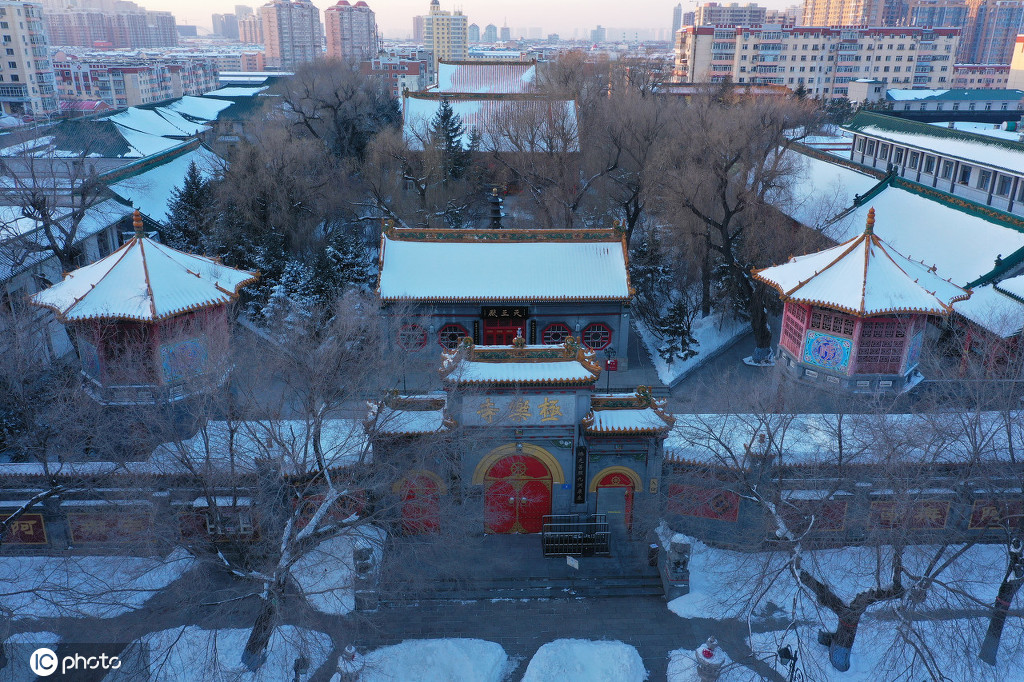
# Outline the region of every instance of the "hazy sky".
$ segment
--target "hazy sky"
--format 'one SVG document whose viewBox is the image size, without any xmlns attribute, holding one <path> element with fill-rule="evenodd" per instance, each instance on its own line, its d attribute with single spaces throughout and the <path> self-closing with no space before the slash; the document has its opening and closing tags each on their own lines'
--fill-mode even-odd
<svg viewBox="0 0 1024 682">
<path fill-rule="evenodd" d="M 671 28 L 672 9 L 679 0 L 518 0 L 505 2 L 493 0 L 440 0 L 443 10 L 461 9 L 471 23 L 477 23 L 482 28 L 491 22 L 499 27 L 505 24 L 514 28 L 540 27 L 545 33 L 559 33 L 568 38 L 572 37 L 574 29 L 590 29 L 599 24 L 615 28 Z M 256 8 L 263 3 L 229 0 L 135 0 L 148 9 L 173 11 L 179 23 L 211 27 L 211 13 L 232 12 L 235 4 L 247 4 Z M 377 22 L 386 36 L 403 36 L 411 32 L 413 15 L 428 13 L 429 0 L 366 0 L 377 16 Z M 797 4 L 797 0 L 761 0 L 758 4 L 770 7 L 780 7 Z M 322 10 L 337 0 L 314 0 L 314 4 Z M 694 8 L 696 2 L 682 2 L 685 11 Z M 753 0 L 718 0 L 747 2 Z"/>
</svg>

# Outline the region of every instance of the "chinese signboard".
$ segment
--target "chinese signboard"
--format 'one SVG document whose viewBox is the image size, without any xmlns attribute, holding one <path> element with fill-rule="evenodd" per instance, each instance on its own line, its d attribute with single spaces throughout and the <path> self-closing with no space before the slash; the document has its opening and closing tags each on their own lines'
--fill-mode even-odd
<svg viewBox="0 0 1024 682">
<path fill-rule="evenodd" d="M 587 451 L 583 446 L 576 449 L 574 464 L 574 504 L 582 504 L 586 502 L 587 484 Z"/>
<path fill-rule="evenodd" d="M 1001 526 L 1013 526 L 1019 523 L 1021 517 L 1024 512 L 1024 501 L 1018 500 L 1008 500 L 987 499 L 975 501 L 972 510 L 968 529 L 975 530 Z"/>
<path fill-rule="evenodd" d="M 47 538 L 42 514 L 34 513 L 25 513 L 12 522 L 2 541 L 6 544 L 47 544 Z M 6 520 L 9 516 L 5 515 L 2 519 Z"/>
<path fill-rule="evenodd" d="M 71 513 L 67 514 L 71 539 L 74 544 L 80 544 L 135 541 L 144 539 L 151 526 L 149 515 L 144 513 L 111 511 L 105 512 Z"/>
<path fill-rule="evenodd" d="M 525 321 L 529 316 L 529 306 L 486 306 L 482 308 L 482 316 L 484 320 L 511 322 L 520 320 Z"/>
<path fill-rule="evenodd" d="M 925 500 L 904 504 L 888 501 L 877 501 L 871 503 L 870 510 L 869 527 L 873 529 L 889 529 L 898 528 L 921 529 L 945 529 L 950 505 L 949 501 L 933 500 Z"/>
<path fill-rule="evenodd" d="M 462 423 L 473 426 L 495 425 L 522 426 L 566 425 L 575 423 L 575 395 L 557 394 L 555 395 L 526 395 L 522 396 L 496 395 L 469 397 L 464 401 Z"/>
</svg>

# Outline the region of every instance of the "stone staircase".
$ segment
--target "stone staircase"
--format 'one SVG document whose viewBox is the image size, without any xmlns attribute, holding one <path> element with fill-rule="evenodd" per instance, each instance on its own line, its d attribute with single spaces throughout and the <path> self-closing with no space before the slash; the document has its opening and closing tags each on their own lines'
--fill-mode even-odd
<svg viewBox="0 0 1024 682">
<path fill-rule="evenodd" d="M 658 575 L 654 573 L 642 575 L 524 576 L 497 576 L 466 579 L 436 579 L 414 589 L 406 590 L 390 590 L 381 596 L 382 604 L 395 605 L 432 601 L 518 600 L 523 599 L 565 599 L 595 597 L 637 597 L 664 596 L 663 586 Z"/>
</svg>

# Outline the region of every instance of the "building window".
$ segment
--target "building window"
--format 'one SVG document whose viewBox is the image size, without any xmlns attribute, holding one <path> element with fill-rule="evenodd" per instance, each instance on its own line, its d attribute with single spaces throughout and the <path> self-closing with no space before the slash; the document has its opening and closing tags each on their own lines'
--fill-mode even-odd
<svg viewBox="0 0 1024 682">
<path fill-rule="evenodd" d="M 936 159 L 932 156 L 926 156 L 924 166 L 924 172 L 928 174 L 933 174 L 935 169 L 935 163 Z"/>
<path fill-rule="evenodd" d="M 895 320 L 881 320 L 863 322 L 859 342 L 857 372 L 862 373 L 889 374 L 899 373 L 901 367 L 904 347 L 905 327 Z"/>
<path fill-rule="evenodd" d="M 904 153 L 903 149 L 895 149 L 894 156 L 893 160 L 895 164 L 901 164 L 903 160 Z"/>
<path fill-rule="evenodd" d="M 399 346 L 405 350 L 418 350 L 424 348 L 427 342 L 427 331 L 421 326 L 417 324 L 405 324 L 398 330 L 397 341 Z"/>
<path fill-rule="evenodd" d="M 920 155 L 918 152 L 911 152 L 909 156 L 909 168 L 913 169 L 917 169 L 919 161 Z"/>
<path fill-rule="evenodd" d="M 1009 176 L 1000 175 L 997 183 L 996 194 L 1000 196 L 1008 196 L 1010 193 L 1012 185 L 1012 180 Z"/>
<path fill-rule="evenodd" d="M 990 171 L 982 170 L 980 171 L 977 185 L 977 189 L 988 190 L 992 175 Z"/>
<path fill-rule="evenodd" d="M 459 345 L 462 339 L 469 336 L 467 329 L 461 325 L 453 323 L 447 324 L 441 327 L 438 333 L 438 343 L 443 347 L 450 350 L 456 349 Z"/>
<path fill-rule="evenodd" d="M 547 345 L 557 345 L 562 344 L 571 333 L 569 326 L 563 323 L 553 323 L 542 329 L 541 340 L 542 344 Z"/>
<path fill-rule="evenodd" d="M 810 328 L 841 334 L 847 336 L 852 336 L 854 331 L 854 322 L 853 318 L 846 315 L 829 313 L 818 310 L 814 310 L 811 314 Z"/>
<path fill-rule="evenodd" d="M 941 175 L 942 179 L 950 179 L 952 176 L 954 164 L 952 161 L 943 161 Z"/>
<path fill-rule="evenodd" d="M 600 350 L 605 348 L 611 344 L 612 332 L 608 326 L 602 323 L 592 323 L 583 329 L 582 336 L 582 341 L 584 345 L 593 350 Z"/>
<path fill-rule="evenodd" d="M 806 319 L 807 310 L 804 306 L 790 302 L 785 305 L 782 332 L 782 344 L 795 355 L 799 356 L 802 344 L 804 327 Z"/>
<path fill-rule="evenodd" d="M 960 169 L 959 183 L 965 185 L 969 183 L 971 175 L 972 168 L 969 166 L 962 166 Z"/>
</svg>

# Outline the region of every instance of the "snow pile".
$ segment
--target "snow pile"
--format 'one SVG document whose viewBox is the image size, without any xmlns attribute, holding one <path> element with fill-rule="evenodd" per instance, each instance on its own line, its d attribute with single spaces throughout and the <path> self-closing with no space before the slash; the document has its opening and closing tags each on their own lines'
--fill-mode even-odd
<svg viewBox="0 0 1024 682">
<path fill-rule="evenodd" d="M 176 580 L 196 564 L 184 549 L 177 548 L 165 558 L 116 556 L 83 556 L 61 557 L 34 556 L 0 557 L 0 601 L 14 614 L 12 618 L 83 617 L 112 618 L 139 608 L 157 592 Z"/>
<path fill-rule="evenodd" d="M 554 680 L 561 682 L 638 682 L 647 679 L 648 673 L 639 654 L 634 647 L 619 641 L 597 641 L 574 639 L 559 639 L 541 646 L 531 660 L 522 682 L 548 682 Z"/>
<path fill-rule="evenodd" d="M 688 374 L 702 365 L 750 331 L 749 322 L 723 318 L 722 313 L 712 313 L 709 317 L 695 319 L 692 328 L 692 335 L 698 343 L 694 348 L 699 354 L 685 360 L 676 360 L 670 364 L 663 359 L 658 350 L 663 341 L 649 329 L 646 324 L 639 319 L 635 320 L 636 326 L 662 383 L 671 386 L 679 382 Z"/>
<path fill-rule="evenodd" d="M 199 679 L 208 682 L 277 682 L 294 679 L 294 663 L 301 657 L 307 658 L 309 675 L 325 663 L 332 649 L 331 637 L 323 633 L 290 626 L 280 626 L 273 632 L 268 645 L 266 661 L 255 671 L 249 671 L 241 662 L 241 655 L 250 633 L 249 629 L 204 630 L 197 626 L 191 625 L 156 632 L 145 636 L 140 641 L 149 648 L 150 679 L 156 682 L 192 682 Z"/>
<path fill-rule="evenodd" d="M 61 640 L 60 636 L 52 632 L 43 631 L 39 632 L 25 632 L 13 634 L 0 643 L 7 656 L 6 665 L 0 668 L 0 680 L 9 681 L 41 679 L 32 672 L 29 665 L 29 660 L 32 651 L 40 647 L 45 647 L 56 651 Z"/>
<path fill-rule="evenodd" d="M 367 546 L 374 551 L 374 565 L 379 565 L 384 534 L 382 530 L 369 526 L 353 528 L 350 532 L 323 541 L 315 548 L 298 559 L 291 568 L 291 575 L 299 585 L 310 606 L 324 614 L 345 615 L 355 608 L 355 564 L 353 556 L 354 549 L 359 546 Z"/>
<path fill-rule="evenodd" d="M 468 639 L 442 639 L 408 640 L 396 645 L 380 648 L 364 656 L 362 660 L 364 666 L 360 678 L 360 682 L 395 682 L 412 679 L 418 682 L 498 682 L 504 679 L 511 673 L 515 666 L 499 644 L 482 640 Z"/>
</svg>

